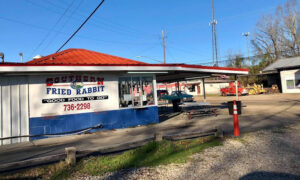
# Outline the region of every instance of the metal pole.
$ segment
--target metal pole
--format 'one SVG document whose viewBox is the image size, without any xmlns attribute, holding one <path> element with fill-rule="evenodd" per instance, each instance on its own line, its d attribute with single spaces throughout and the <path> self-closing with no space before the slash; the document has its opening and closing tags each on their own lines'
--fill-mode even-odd
<svg viewBox="0 0 300 180">
<path fill-rule="evenodd" d="M 238 91 L 238 80 L 237 75 L 235 75 L 235 79 L 236 93 L 236 100 L 238 101 L 239 100 Z"/>
<path fill-rule="evenodd" d="M 203 92 L 204 98 L 204 102 L 206 102 L 206 97 L 205 84 L 205 78 L 202 79 L 203 85 Z"/>
<path fill-rule="evenodd" d="M 246 36 L 246 40 L 247 48 L 247 52 L 249 67 L 251 65 L 250 61 L 249 52 L 248 40 L 248 36 Z"/>
<path fill-rule="evenodd" d="M 212 5 L 212 22 L 209 24 L 212 25 L 212 41 L 213 47 L 212 45 L 213 49 L 213 57 L 214 65 L 218 66 L 218 52 L 217 43 L 216 28 L 217 21 L 215 20 L 214 7 L 214 0 L 211 1 Z"/>
<path fill-rule="evenodd" d="M 249 50 L 248 41 L 248 37 L 250 34 L 250 32 L 246 33 L 241 34 L 246 37 L 246 45 L 247 51 L 248 65 L 250 66 L 251 65 L 250 62 Z"/>
<path fill-rule="evenodd" d="M 162 28 L 162 37 L 163 49 L 164 63 L 165 64 L 166 64 L 166 60 L 165 49 L 165 40 L 164 31 Z"/>
</svg>

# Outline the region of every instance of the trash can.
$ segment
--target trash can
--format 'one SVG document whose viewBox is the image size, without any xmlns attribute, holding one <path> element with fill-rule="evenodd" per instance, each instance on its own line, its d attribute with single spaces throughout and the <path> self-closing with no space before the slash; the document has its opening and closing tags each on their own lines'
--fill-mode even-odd
<svg viewBox="0 0 300 180">
<path fill-rule="evenodd" d="M 179 108 L 180 99 L 177 99 L 172 101 L 173 107 L 173 111 L 176 112 L 180 112 L 180 106 Z"/>
<path fill-rule="evenodd" d="M 228 106 L 229 114 L 232 115 L 233 115 L 233 101 L 229 101 L 227 102 Z M 241 101 L 236 101 L 238 113 L 238 115 L 242 114 L 242 105 Z"/>
</svg>

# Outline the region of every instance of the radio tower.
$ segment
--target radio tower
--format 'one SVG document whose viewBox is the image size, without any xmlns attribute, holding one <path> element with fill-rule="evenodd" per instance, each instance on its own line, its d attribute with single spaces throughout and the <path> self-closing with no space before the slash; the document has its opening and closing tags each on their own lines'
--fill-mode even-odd
<svg viewBox="0 0 300 180">
<path fill-rule="evenodd" d="M 213 62 L 213 66 L 218 66 L 218 53 L 217 42 L 216 31 L 216 27 L 217 21 L 215 20 L 214 7 L 214 0 L 212 0 L 212 20 L 209 24 L 211 27 L 212 25 L 212 54 Z"/>
</svg>

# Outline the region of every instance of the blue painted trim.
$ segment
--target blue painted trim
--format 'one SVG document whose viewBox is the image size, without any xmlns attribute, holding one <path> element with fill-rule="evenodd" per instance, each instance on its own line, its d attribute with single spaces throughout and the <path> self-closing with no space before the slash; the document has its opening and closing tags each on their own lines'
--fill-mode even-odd
<svg viewBox="0 0 300 180">
<path fill-rule="evenodd" d="M 103 129 L 109 130 L 114 129 L 126 128 L 135 126 L 140 125 L 145 125 L 159 122 L 158 117 L 158 106 L 152 106 L 139 109 L 124 109 L 108 111 L 98 112 L 84 113 L 58 116 L 45 118 L 46 117 L 37 117 L 29 119 L 29 129 L 30 135 L 50 134 L 73 131 L 90 127 L 92 127 L 100 123 L 103 125 Z M 30 138 L 30 140 L 40 139 L 42 138 Z M 96 129 L 95 132 L 102 129 Z"/>
</svg>

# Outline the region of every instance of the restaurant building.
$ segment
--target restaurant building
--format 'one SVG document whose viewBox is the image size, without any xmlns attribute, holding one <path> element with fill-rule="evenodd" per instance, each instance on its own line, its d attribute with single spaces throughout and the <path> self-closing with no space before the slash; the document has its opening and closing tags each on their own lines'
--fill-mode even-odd
<svg viewBox="0 0 300 180">
<path fill-rule="evenodd" d="M 186 78 L 198 76 L 206 76 L 213 73 L 234 75 L 239 74 L 248 74 L 247 70 L 241 69 L 214 67 L 208 67 L 196 65 L 176 64 L 150 64 L 83 49 L 68 49 L 63 51 L 33 60 L 26 63 L 0 63 L 0 138 L 16 136 L 25 136 L 48 135 L 60 133 L 71 132 L 96 126 L 102 124 L 103 127 L 93 131 L 104 129 L 116 129 L 149 124 L 159 122 L 158 115 L 158 107 L 156 89 L 157 82 L 172 82 L 184 80 Z M 42 137 L 24 137 L 0 140 L 0 145 L 33 140 Z"/>
</svg>

